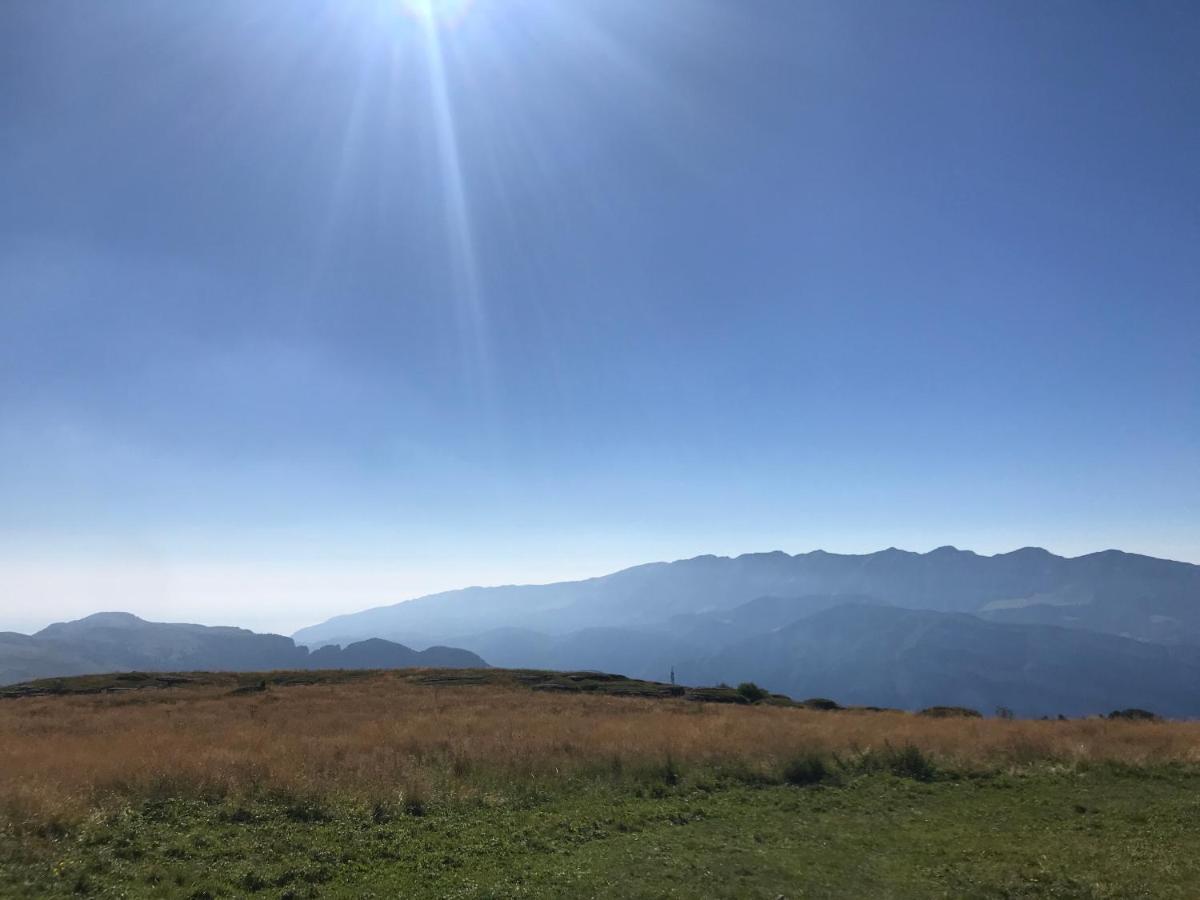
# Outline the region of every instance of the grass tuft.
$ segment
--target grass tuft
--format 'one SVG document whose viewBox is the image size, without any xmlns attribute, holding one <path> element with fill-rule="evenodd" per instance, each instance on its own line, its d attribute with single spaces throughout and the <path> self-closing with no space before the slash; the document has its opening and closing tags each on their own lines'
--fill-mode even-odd
<svg viewBox="0 0 1200 900">
<path fill-rule="evenodd" d="M 814 753 L 803 753 L 794 757 L 785 764 L 782 771 L 782 777 L 785 782 L 795 786 L 806 787 L 830 782 L 836 779 L 835 771 L 822 756 Z"/>
</svg>

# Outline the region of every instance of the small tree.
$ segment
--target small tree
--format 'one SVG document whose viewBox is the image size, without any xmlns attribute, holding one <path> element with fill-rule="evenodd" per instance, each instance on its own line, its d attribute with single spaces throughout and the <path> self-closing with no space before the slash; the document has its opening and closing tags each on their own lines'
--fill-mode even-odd
<svg viewBox="0 0 1200 900">
<path fill-rule="evenodd" d="M 738 685 L 737 692 L 739 694 L 750 702 L 755 702 L 764 699 L 769 696 L 769 692 L 752 682 L 743 682 Z"/>
</svg>

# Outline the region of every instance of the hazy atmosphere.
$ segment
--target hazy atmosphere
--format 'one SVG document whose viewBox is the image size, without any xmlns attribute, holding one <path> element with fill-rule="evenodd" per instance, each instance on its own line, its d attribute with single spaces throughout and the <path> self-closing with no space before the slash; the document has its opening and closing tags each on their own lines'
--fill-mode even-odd
<svg viewBox="0 0 1200 900">
<path fill-rule="evenodd" d="M 1194 4 L 554 0 L 362 0 L 46 3 L 0 3 L 0 630 L 27 631 L 103 609 L 287 633 L 339 614 L 455 587 L 582 578 L 653 560 L 765 550 L 867 552 L 893 546 L 924 552 L 948 543 L 989 555 L 1035 544 L 1067 557 L 1111 548 L 1200 563 L 1200 90 L 1200 17 Z"/>
<path fill-rule="evenodd" d="M 1041 900 L 1200 898 L 1200 2 L 1173 0 L 0 0 L 0 898 L 615 900 Z"/>
</svg>

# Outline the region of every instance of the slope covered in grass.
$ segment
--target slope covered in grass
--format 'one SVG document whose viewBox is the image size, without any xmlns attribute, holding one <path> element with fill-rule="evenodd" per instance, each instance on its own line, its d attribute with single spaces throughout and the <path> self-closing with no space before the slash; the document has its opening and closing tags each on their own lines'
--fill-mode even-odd
<svg viewBox="0 0 1200 900">
<path fill-rule="evenodd" d="M 431 670 L 416 672 L 144 676 L 141 688 L 100 678 L 59 685 L 57 694 L 13 694 L 0 708 L 0 896 L 192 897 L 827 896 L 1188 897 L 1200 890 L 1200 773 L 1196 768 L 1200 723 L 1119 720 L 1019 721 L 809 708 L 772 702 L 702 703 L 617 676 L 576 673 Z"/>
</svg>

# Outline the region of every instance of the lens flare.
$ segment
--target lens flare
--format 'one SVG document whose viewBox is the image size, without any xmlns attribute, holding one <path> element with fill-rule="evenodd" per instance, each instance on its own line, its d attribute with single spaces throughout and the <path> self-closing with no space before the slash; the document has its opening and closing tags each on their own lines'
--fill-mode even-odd
<svg viewBox="0 0 1200 900">
<path fill-rule="evenodd" d="M 459 21 L 470 9 L 474 0 L 401 0 L 402 4 L 421 24 L 433 127 L 439 152 L 445 217 L 455 310 L 461 334 L 466 363 L 464 374 L 486 404 L 490 389 L 486 322 L 467 186 L 450 83 L 448 60 L 442 43 L 451 39 L 444 31 Z"/>
<path fill-rule="evenodd" d="M 400 0 L 400 6 L 407 14 L 419 20 L 444 25 L 453 25 L 462 20 L 474 4 L 474 0 Z"/>
</svg>

